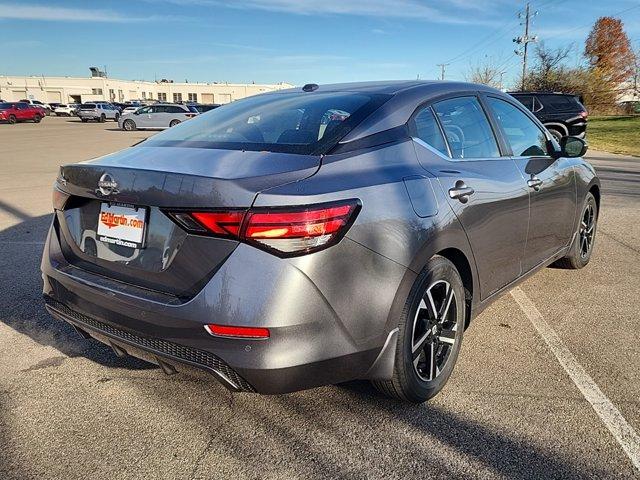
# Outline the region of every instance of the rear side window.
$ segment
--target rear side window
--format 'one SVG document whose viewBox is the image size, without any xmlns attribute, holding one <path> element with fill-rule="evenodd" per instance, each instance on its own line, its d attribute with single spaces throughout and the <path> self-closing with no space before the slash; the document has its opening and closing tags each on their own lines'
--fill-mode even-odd
<svg viewBox="0 0 640 480">
<path fill-rule="evenodd" d="M 13 106 L 13 104 L 11 103 L 0 103 L 0 110 L 7 110 L 12 108 Z"/>
<path fill-rule="evenodd" d="M 96 104 L 82 104 L 80 108 L 81 110 L 85 110 L 96 109 Z"/>
<path fill-rule="evenodd" d="M 514 106 L 507 102 L 500 99 L 489 97 L 488 102 L 502 128 L 515 156 L 545 156 L 548 154 L 547 143 L 547 138 L 543 132 L 527 115 Z"/>
<path fill-rule="evenodd" d="M 449 154 L 441 131 L 438 125 L 435 117 L 430 107 L 426 107 L 419 111 L 414 117 L 412 127 L 416 136 L 421 140 L 434 148 L 446 156 L 449 156 Z"/>
<path fill-rule="evenodd" d="M 434 104 L 433 107 L 443 128 L 453 158 L 458 159 L 481 158 L 500 158 L 500 152 L 490 124 L 483 110 L 476 97 L 467 96 L 443 101 Z"/>
<path fill-rule="evenodd" d="M 386 95 L 373 95 L 351 92 L 320 92 L 314 93 L 294 92 L 260 95 L 230 103 L 155 136 L 145 144 L 156 146 L 176 146 L 278 152 L 304 154 L 319 154 L 328 152 L 337 142 L 390 97 Z"/>
<path fill-rule="evenodd" d="M 541 95 L 542 102 L 548 107 L 555 110 L 577 110 L 579 106 L 575 98 L 571 96 L 563 95 Z"/>
</svg>

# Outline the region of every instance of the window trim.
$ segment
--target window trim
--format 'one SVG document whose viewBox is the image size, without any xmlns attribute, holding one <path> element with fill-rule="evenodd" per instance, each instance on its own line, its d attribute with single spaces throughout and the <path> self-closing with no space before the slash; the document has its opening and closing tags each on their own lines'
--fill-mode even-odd
<svg viewBox="0 0 640 480">
<path fill-rule="evenodd" d="M 442 133 L 445 133 L 442 125 L 433 107 L 434 104 L 447 100 L 466 97 L 475 97 L 482 109 L 489 124 L 497 144 L 500 156 L 496 157 L 464 158 L 454 158 L 451 156 L 446 156 L 432 147 L 430 148 L 444 159 L 452 163 L 480 161 L 499 160 L 510 158 L 511 149 L 506 142 L 502 134 L 502 130 L 496 124 L 492 112 L 488 110 L 483 99 L 484 92 L 474 90 L 464 91 L 452 92 L 440 95 L 423 102 L 418 105 L 408 120 L 407 124 L 412 139 L 416 140 L 411 129 L 411 124 L 414 120 L 415 115 L 425 107 L 431 107 L 433 113 Z M 452 152 L 445 134 L 443 135 L 448 152 Z M 422 139 L 420 144 L 426 144 Z"/>
<path fill-rule="evenodd" d="M 449 160 L 453 159 L 450 147 L 440 122 L 431 104 L 429 104 L 422 107 L 418 107 L 412 115 L 407 123 L 408 130 L 411 138 L 417 141 L 424 146 L 426 146 L 431 150 L 435 151 Z M 447 155 L 430 145 L 419 137 L 415 119 L 422 112 L 427 109 L 430 111 L 443 140 L 445 147 L 447 151 Z"/>
<path fill-rule="evenodd" d="M 543 134 L 549 144 L 550 138 L 546 128 L 535 116 L 535 115 L 522 104 L 516 100 L 515 102 L 508 98 L 489 93 L 484 95 L 484 100 L 486 104 L 488 98 L 492 98 L 506 102 L 521 112 L 534 123 Z M 495 118 L 493 110 L 487 102 L 487 108 L 489 111 L 492 119 L 496 124 L 505 143 L 505 147 L 508 149 L 509 157 L 514 159 L 533 158 L 553 158 L 553 156 L 548 153 L 547 155 L 525 156 L 515 156 L 505 131 L 499 121 Z"/>
</svg>

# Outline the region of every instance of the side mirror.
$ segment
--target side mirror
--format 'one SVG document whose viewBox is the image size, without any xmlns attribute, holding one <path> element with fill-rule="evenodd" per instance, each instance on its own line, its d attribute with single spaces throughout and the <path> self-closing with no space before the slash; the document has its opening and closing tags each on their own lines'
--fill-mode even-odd
<svg viewBox="0 0 640 480">
<path fill-rule="evenodd" d="M 566 136 L 561 138 L 560 142 L 561 152 L 561 156 L 570 158 L 581 157 L 585 155 L 588 149 L 588 145 L 586 141 L 581 138 L 570 136 Z"/>
</svg>

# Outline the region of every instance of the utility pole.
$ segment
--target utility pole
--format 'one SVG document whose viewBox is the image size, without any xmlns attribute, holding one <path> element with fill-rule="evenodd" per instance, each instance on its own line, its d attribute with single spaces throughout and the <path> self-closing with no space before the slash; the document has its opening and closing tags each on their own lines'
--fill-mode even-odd
<svg viewBox="0 0 640 480">
<path fill-rule="evenodd" d="M 451 64 L 447 63 L 445 64 L 437 64 L 437 66 L 441 68 L 441 80 L 444 80 L 445 78 L 445 71 L 446 67 L 450 65 Z"/>
<path fill-rule="evenodd" d="M 523 56 L 522 67 L 522 79 L 521 90 L 526 90 L 527 54 L 528 56 L 528 44 L 537 41 L 537 36 L 533 35 L 530 35 L 530 22 L 532 17 L 538 15 L 537 11 L 532 14 L 530 10 L 530 5 L 527 1 L 524 13 L 520 12 L 518 15 L 519 18 L 524 18 L 524 21 L 520 24 L 524 25 L 524 35 L 514 38 L 513 42 L 523 46 L 522 50 L 518 49 L 514 50 L 515 54 Z"/>
</svg>

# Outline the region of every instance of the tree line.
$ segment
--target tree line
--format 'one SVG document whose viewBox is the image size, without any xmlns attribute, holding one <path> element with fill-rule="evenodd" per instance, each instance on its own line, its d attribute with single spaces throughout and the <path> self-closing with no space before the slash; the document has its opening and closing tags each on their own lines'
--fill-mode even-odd
<svg viewBox="0 0 640 480">
<path fill-rule="evenodd" d="M 524 78 L 520 77 L 514 89 L 530 91 L 547 91 L 571 93 L 581 96 L 586 107 L 593 113 L 605 114 L 620 113 L 624 107 L 619 104 L 618 100 L 623 94 L 632 93 L 640 94 L 640 52 L 634 52 L 621 20 L 613 17 L 601 17 L 596 21 L 585 42 L 580 65 L 568 67 L 567 62 L 575 48 L 573 44 L 553 49 L 548 47 L 542 42 L 537 45 L 532 66 Z M 470 82 L 487 84 L 502 89 L 502 71 L 493 61 L 471 67 L 467 77 Z"/>
</svg>

